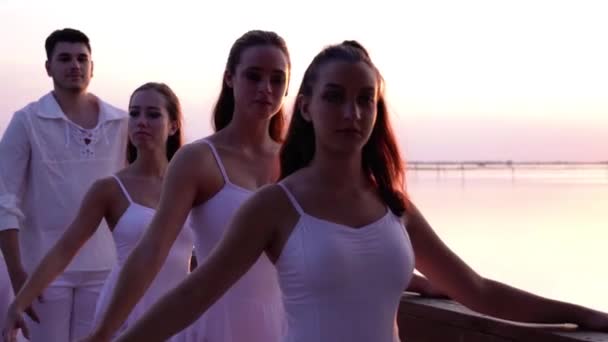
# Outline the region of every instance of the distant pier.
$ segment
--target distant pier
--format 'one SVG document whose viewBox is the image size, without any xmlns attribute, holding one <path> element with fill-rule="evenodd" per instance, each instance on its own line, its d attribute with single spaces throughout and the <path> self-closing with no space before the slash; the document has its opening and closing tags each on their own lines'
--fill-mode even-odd
<svg viewBox="0 0 608 342">
<path fill-rule="evenodd" d="M 541 169 L 545 168 L 558 169 L 586 168 L 593 167 L 601 168 L 604 167 L 608 170 L 608 161 L 581 162 L 565 161 L 513 161 L 509 160 L 503 161 L 480 161 L 471 160 L 467 161 L 411 161 L 407 162 L 407 169 L 410 170 L 467 170 L 490 169 Z"/>
</svg>

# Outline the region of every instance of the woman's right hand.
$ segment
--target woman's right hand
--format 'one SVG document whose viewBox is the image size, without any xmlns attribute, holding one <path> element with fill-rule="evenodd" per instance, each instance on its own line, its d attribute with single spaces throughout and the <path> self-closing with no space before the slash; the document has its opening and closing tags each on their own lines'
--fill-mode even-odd
<svg viewBox="0 0 608 342">
<path fill-rule="evenodd" d="M 20 270 L 11 275 L 11 281 L 13 288 L 14 293 L 17 295 L 27 280 L 28 279 L 28 275 L 22 267 Z M 31 305 L 23 311 L 34 321 L 40 323 L 39 318 L 36 313 L 33 309 Z M 39 302 L 44 302 L 41 294 L 38 298 Z"/>
<path fill-rule="evenodd" d="M 24 319 L 23 318 L 23 311 L 18 309 L 13 303 L 9 306 L 4 324 L 4 328 L 2 332 L 3 342 L 17 342 L 17 336 L 20 328 L 22 330 L 23 336 L 28 339 L 30 338 L 28 329 Z M 33 320 L 39 323 L 39 320 L 32 308 L 28 308 L 31 310 L 31 314 L 29 314 Z"/>
</svg>

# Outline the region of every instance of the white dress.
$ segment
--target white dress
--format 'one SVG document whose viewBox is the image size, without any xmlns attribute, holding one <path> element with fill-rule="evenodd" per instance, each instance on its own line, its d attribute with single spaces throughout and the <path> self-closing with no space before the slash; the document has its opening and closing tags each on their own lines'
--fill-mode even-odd
<svg viewBox="0 0 608 342">
<path fill-rule="evenodd" d="M 133 202 L 122 182 L 115 175 L 116 179 L 129 203 L 128 207 L 117 223 L 112 232 L 117 250 L 118 263 L 112 270 L 105 283 L 97 303 L 95 315 L 96 322 L 100 319 L 102 314 L 106 309 L 123 266 L 126 260 L 147 228 L 155 213 L 154 209 Z M 159 272 L 144 295 L 134 308 L 117 334 L 117 336 L 138 320 L 149 308 L 165 294 L 184 280 L 188 274 L 193 243 L 193 234 L 189 227 L 185 226 L 179 234 L 170 251 L 168 256 Z M 187 329 L 169 339 L 173 342 L 197 341 L 188 337 L 193 334 Z"/>
<path fill-rule="evenodd" d="M 213 305 L 201 317 L 197 323 L 197 341 L 214 342 L 280 342 L 284 335 L 286 326 L 279 285 L 276 270 L 266 255 L 262 255 L 250 269 Z M 220 240 L 231 218 L 239 207 L 252 195 L 253 191 L 240 187 L 230 181 L 219 156 L 213 145 L 208 140 L 201 140 L 209 145 L 224 179 L 224 185 L 221 190 L 203 204 L 192 209 L 190 215 L 192 228 L 195 235 L 195 250 L 200 265 L 204 260 Z"/>
<path fill-rule="evenodd" d="M 286 243 L 276 264 L 282 291 L 288 324 L 288 331 L 284 342 L 331 342 L 338 341 L 361 342 L 399 342 L 399 337 L 396 318 L 401 296 L 412 277 L 414 266 L 414 253 L 408 235 L 400 219 L 389 210 L 379 219 L 362 227 L 354 228 L 308 215 L 301 207 L 293 195 L 283 184 L 279 183 L 300 215 L 299 219 Z"/>
</svg>

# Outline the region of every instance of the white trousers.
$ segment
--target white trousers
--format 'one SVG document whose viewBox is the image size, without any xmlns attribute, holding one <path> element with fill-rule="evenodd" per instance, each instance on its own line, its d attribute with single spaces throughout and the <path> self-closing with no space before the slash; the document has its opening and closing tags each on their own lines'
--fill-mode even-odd
<svg viewBox="0 0 608 342">
<path fill-rule="evenodd" d="M 30 332 L 31 342 L 72 342 L 87 336 L 91 332 L 97 299 L 102 288 L 109 271 L 68 271 L 57 278 L 44 292 L 42 296 L 42 302 L 36 300 L 33 307 L 40 319 L 40 323 L 33 322 L 26 316 L 26 321 Z"/>
</svg>

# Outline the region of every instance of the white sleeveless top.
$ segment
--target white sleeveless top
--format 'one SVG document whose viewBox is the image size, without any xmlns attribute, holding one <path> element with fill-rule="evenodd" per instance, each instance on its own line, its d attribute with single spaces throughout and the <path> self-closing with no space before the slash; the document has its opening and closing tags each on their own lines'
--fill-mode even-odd
<svg viewBox="0 0 608 342">
<path fill-rule="evenodd" d="M 125 187 L 118 177 L 114 176 L 124 195 L 129 202 L 129 206 L 117 222 L 112 232 L 117 250 L 118 262 L 111 272 L 106 281 L 98 299 L 95 315 L 96 323 L 105 311 L 110 300 L 120 273 L 127 258 L 145 232 L 154 215 L 156 210 L 139 204 L 133 201 Z M 162 267 L 146 292 L 134 308 L 117 334 L 121 333 L 134 323 L 158 300 L 170 290 L 177 286 L 188 275 L 193 244 L 193 234 L 190 228 L 186 224 L 176 239 Z M 172 342 L 184 342 L 191 333 L 187 330 L 176 335 L 169 340 Z"/>
<path fill-rule="evenodd" d="M 202 327 L 199 333 L 199 340 L 207 342 L 280 342 L 285 330 L 284 312 L 282 307 L 281 294 L 275 268 L 266 255 L 262 255 L 248 272 L 241 277 L 201 318 Z M 209 140 L 199 140 L 209 145 L 224 180 L 224 186 L 211 198 L 204 203 L 192 209 L 190 214 L 192 227 L 195 235 L 195 252 L 201 264 L 215 246 L 220 240 L 232 216 L 240 206 L 253 195 L 252 191 L 236 185 L 230 181 L 217 151 Z"/>
<path fill-rule="evenodd" d="M 284 184 L 279 183 L 300 216 L 276 263 L 288 324 L 288 332 L 284 342 L 333 342 L 338 341 L 361 342 L 395 342 L 399 340 L 396 318 L 400 298 L 412 277 L 414 266 L 414 253 L 408 235 L 400 219 L 389 210 L 383 217 L 374 222 L 357 229 L 306 214 L 293 195 Z"/>
</svg>

